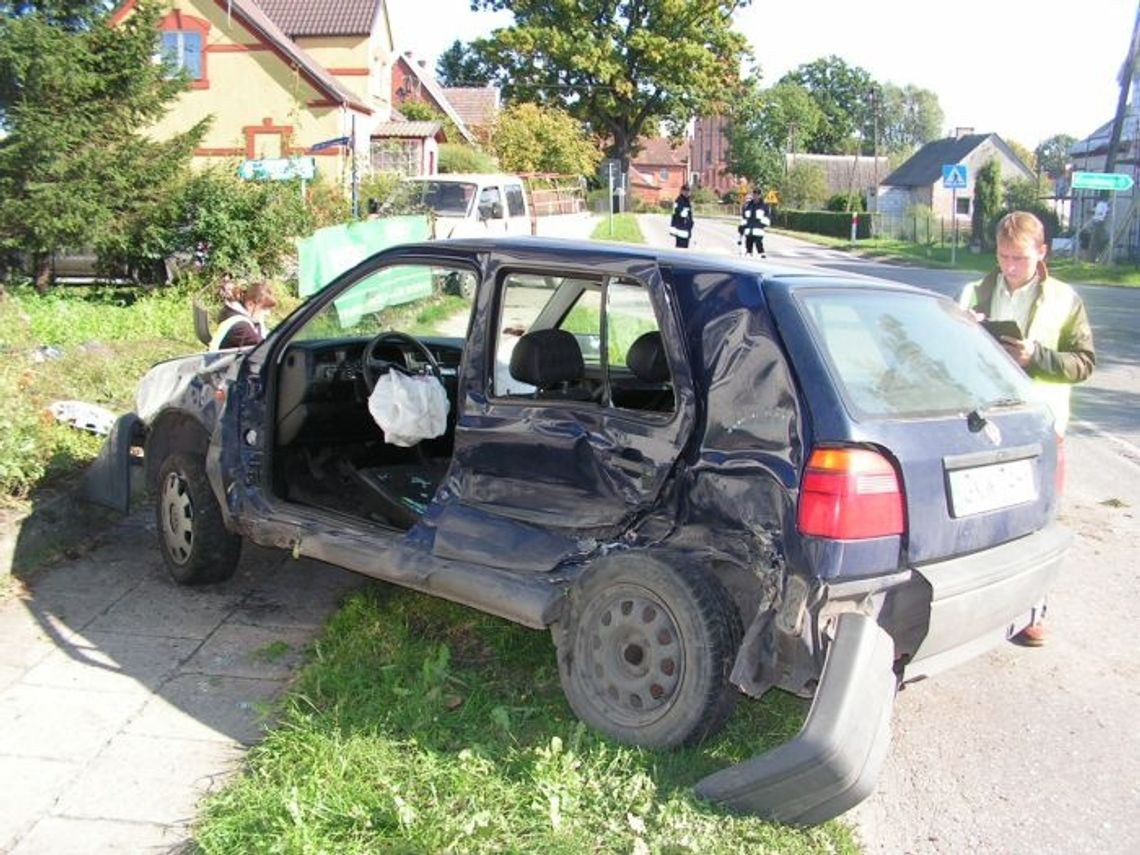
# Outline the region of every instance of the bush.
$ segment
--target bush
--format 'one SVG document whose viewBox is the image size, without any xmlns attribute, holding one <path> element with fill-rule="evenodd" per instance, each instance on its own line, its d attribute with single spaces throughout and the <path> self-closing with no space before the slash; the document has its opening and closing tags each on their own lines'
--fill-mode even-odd
<svg viewBox="0 0 1140 855">
<path fill-rule="evenodd" d="M 827 197 L 827 185 L 825 173 L 820 167 L 813 164 L 796 163 L 780 181 L 779 188 L 781 204 L 801 210 L 819 208 Z"/>
<path fill-rule="evenodd" d="M 865 200 L 863 194 L 856 192 L 842 193 L 832 195 L 828 200 L 826 204 L 826 210 L 836 212 L 849 212 L 853 211 L 864 212 L 867 210 Z"/>
<path fill-rule="evenodd" d="M 442 144 L 439 151 L 439 173 L 490 173 L 499 171 L 498 163 L 492 156 L 481 150 L 469 146 L 456 144 Z"/>
<path fill-rule="evenodd" d="M 848 239 L 851 233 L 851 214 L 826 211 L 809 211 L 789 210 L 782 207 L 776 211 L 774 225 L 791 230 Z M 857 239 L 871 238 L 870 217 L 860 217 L 857 226 Z"/>
<path fill-rule="evenodd" d="M 718 201 L 715 193 L 711 189 L 704 187 L 699 187 L 691 192 L 691 201 L 695 204 L 714 204 Z"/>
</svg>

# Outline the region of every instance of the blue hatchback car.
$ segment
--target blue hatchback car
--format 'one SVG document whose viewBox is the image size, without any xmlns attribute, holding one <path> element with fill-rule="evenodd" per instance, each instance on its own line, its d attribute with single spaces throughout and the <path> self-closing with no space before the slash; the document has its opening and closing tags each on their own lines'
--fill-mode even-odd
<svg viewBox="0 0 1140 855">
<path fill-rule="evenodd" d="M 579 718 L 621 742 L 662 749 L 701 741 L 722 726 L 740 696 L 759 697 L 774 688 L 813 698 L 805 728 L 791 742 L 701 780 L 697 793 L 731 808 L 803 825 L 844 812 L 870 792 L 889 743 L 889 722 L 897 689 L 1011 637 L 1034 620 L 1070 540 L 1055 520 L 1064 462 L 1048 408 L 1033 400 L 1031 383 L 968 313 L 935 294 L 871 280 L 757 266 L 741 259 L 590 243 L 515 238 L 407 244 L 377 253 L 312 297 L 253 349 L 201 354 L 157 365 L 140 383 L 136 413 L 121 417 L 90 480 L 92 496 L 124 509 L 130 501 L 131 464 L 141 462 L 154 495 L 163 556 L 175 580 L 192 585 L 232 575 L 243 540 L 283 548 L 552 632 L 565 696 Z M 413 380 L 432 405 L 395 391 L 394 373 Z"/>
</svg>

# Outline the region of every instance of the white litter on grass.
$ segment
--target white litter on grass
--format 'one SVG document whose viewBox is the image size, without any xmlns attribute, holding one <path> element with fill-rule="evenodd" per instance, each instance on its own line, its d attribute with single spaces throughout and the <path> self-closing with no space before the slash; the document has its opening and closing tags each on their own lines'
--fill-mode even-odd
<svg viewBox="0 0 1140 855">
<path fill-rule="evenodd" d="M 48 409 L 59 422 L 102 436 L 109 434 L 116 420 L 115 414 L 102 407 L 82 401 L 56 401 L 51 404 Z"/>
</svg>

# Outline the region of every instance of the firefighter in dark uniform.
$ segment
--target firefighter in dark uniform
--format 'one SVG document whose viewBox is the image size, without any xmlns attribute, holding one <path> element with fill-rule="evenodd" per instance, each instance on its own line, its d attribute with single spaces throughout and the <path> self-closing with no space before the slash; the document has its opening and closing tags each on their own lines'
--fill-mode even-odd
<svg viewBox="0 0 1140 855">
<path fill-rule="evenodd" d="M 689 188 L 687 184 L 682 186 L 673 208 L 670 226 L 670 233 L 675 239 L 675 248 L 688 248 L 692 233 L 694 222 L 692 214 L 692 205 L 689 196 Z"/>
<path fill-rule="evenodd" d="M 738 230 L 745 255 L 752 255 L 757 252 L 761 258 L 766 258 L 764 243 L 764 232 L 770 221 L 767 208 L 759 198 L 750 191 L 746 196 L 742 210 Z"/>
</svg>

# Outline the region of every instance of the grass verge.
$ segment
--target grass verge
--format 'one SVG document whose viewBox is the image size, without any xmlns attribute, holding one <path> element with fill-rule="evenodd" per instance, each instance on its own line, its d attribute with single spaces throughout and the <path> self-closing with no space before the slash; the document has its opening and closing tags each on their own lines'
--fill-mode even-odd
<svg viewBox="0 0 1140 855">
<path fill-rule="evenodd" d="M 603 216 L 594 229 L 590 237 L 594 240 L 644 244 L 645 239 L 638 225 L 636 215 L 631 213 L 613 214 L 612 218 Z"/>
<path fill-rule="evenodd" d="M 573 717 L 560 691 L 551 637 L 459 606 L 391 586 L 375 585 L 353 596 L 330 623 L 280 710 L 280 720 L 263 742 L 250 751 L 245 772 L 207 802 L 195 831 L 196 844 L 206 854 L 254 851 L 363 853 L 506 852 L 834 853 L 858 851 L 849 830 L 836 822 L 812 829 L 792 829 L 726 813 L 693 799 L 688 788 L 704 774 L 782 742 L 797 731 L 807 708 L 805 702 L 780 694 L 761 703 L 743 702 L 723 735 L 700 748 L 676 752 L 650 752 L 616 745 L 588 730 Z"/>
</svg>

